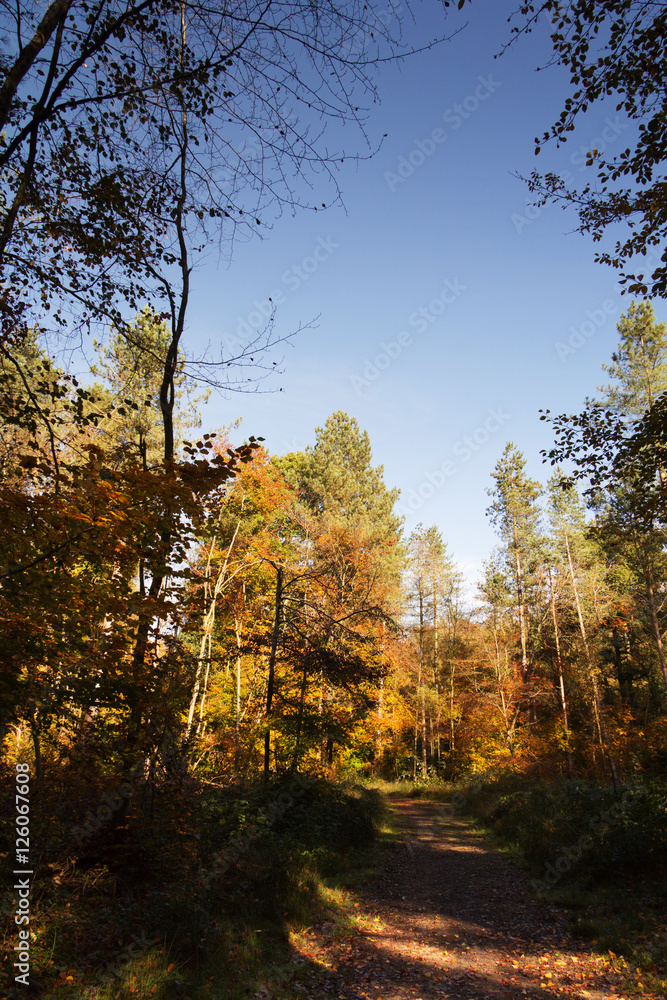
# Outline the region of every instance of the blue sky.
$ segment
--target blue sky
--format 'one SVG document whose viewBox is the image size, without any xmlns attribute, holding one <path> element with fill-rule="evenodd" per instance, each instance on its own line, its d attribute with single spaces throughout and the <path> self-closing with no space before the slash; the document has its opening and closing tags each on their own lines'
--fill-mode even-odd
<svg viewBox="0 0 667 1000">
<path fill-rule="evenodd" d="M 622 146 L 632 132 L 611 104 L 593 108 L 569 143 L 534 156 L 533 141 L 557 117 L 568 83 L 561 70 L 534 71 L 550 53 L 544 29 L 522 40 L 500 59 L 493 59 L 510 33 L 506 20 L 515 3 L 480 0 L 447 21 L 452 28 L 469 23 L 453 40 L 396 66 L 385 66 L 377 81 L 382 102 L 370 110 L 366 130 L 373 143 L 388 133 L 379 152 L 369 160 L 341 165 L 338 177 L 346 207 L 280 218 L 264 238 L 237 245 L 231 263 L 218 265 L 212 257 L 197 273 L 187 335 L 190 350 L 228 342 L 260 324 L 269 295 L 278 300 L 276 331 L 283 335 L 318 318 L 284 350 L 283 373 L 266 386 L 282 392 L 212 396 L 203 414 L 204 425 L 216 428 L 242 416 L 239 436 L 262 435 L 272 454 L 303 448 L 314 441 L 314 428 L 339 408 L 354 416 L 370 435 L 375 463 L 384 465 L 386 484 L 400 487 L 408 532 L 418 523 L 436 524 L 471 582 L 497 540 L 485 516 L 490 473 L 509 439 L 526 453 L 530 475 L 544 482 L 550 473 L 538 454 L 552 443 L 547 425 L 539 421 L 539 408 L 573 412 L 605 377 L 601 369 L 617 343 L 616 321 L 629 304 L 612 269 L 594 263 L 594 242 L 574 232 L 576 218 L 554 206 L 527 211 L 528 191 L 514 173 L 528 174 L 533 168 L 567 170 L 579 185 L 586 179 L 585 148 Z M 419 6 L 417 33 L 429 37 L 439 29 L 432 5 L 424 4 L 425 18 Z M 350 130 L 345 143 L 364 149 Z M 662 303 L 655 303 L 657 319 L 667 318 Z"/>
</svg>

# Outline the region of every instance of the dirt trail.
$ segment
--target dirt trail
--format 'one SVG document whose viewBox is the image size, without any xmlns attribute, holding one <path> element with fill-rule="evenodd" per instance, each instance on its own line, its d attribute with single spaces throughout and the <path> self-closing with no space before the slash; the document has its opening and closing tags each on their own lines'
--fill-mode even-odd
<svg viewBox="0 0 667 1000">
<path fill-rule="evenodd" d="M 608 962 L 577 947 L 577 942 L 567 934 L 560 913 L 534 901 L 527 876 L 460 819 L 441 819 L 434 804 L 409 799 L 391 803 L 401 823 L 403 843 L 391 853 L 382 871 L 359 899 L 361 932 L 345 942 L 328 937 L 326 926 L 313 929 L 303 940 L 309 957 L 330 970 L 325 982 L 292 984 L 295 995 L 340 997 L 349 1000 L 429 1000 L 440 997 L 455 1000 L 493 1000 L 509 998 L 544 1000 L 555 996 L 591 1000 L 649 996 L 639 988 L 625 993 Z"/>
</svg>

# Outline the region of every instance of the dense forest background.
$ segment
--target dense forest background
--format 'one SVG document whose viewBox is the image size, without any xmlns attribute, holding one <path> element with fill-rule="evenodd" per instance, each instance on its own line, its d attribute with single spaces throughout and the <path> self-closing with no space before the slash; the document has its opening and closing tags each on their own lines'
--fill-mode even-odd
<svg viewBox="0 0 667 1000">
<path fill-rule="evenodd" d="M 138 774 L 152 782 L 176 772 L 220 783 L 291 771 L 402 778 L 439 774 L 451 780 L 502 763 L 548 775 L 590 776 L 606 782 L 664 770 L 666 668 L 663 642 L 665 573 L 660 414 L 667 385 L 667 335 L 648 302 L 639 302 L 619 319 L 619 345 L 605 371 L 609 380 L 578 416 L 550 416 L 557 442 L 546 458 L 555 468 L 544 487 L 526 475 L 523 454 L 510 441 L 490 475 L 488 514 L 500 538 L 473 593 L 452 560 L 439 526 L 420 526 L 407 538 L 393 509 L 399 494 L 373 465 L 369 436 L 343 411 L 331 415 L 306 451 L 273 457 L 255 440 L 233 450 L 228 432 L 176 439 L 173 478 L 162 473 L 163 432 L 154 404 L 160 373 L 152 363 L 166 337 L 165 325 L 147 309 L 137 317 L 132 346 L 117 336 L 100 352 L 99 382 L 78 388 L 33 339 L 24 345 L 25 383 L 5 360 L 2 369 L 4 523 L 2 612 L 5 663 L 2 728 L 9 755 L 31 752 L 38 778 Z M 184 432 L 197 421 L 197 400 L 176 382 L 175 426 Z"/>
</svg>

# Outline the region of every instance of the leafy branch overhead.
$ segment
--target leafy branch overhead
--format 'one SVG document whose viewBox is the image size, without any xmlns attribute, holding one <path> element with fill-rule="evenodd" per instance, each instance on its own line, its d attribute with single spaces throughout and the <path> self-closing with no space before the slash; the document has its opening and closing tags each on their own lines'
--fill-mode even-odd
<svg viewBox="0 0 667 1000">
<path fill-rule="evenodd" d="M 523 4 L 515 13 L 514 37 L 537 30 L 539 20 L 548 20 L 553 54 L 547 66 L 560 65 L 570 74 L 570 91 L 555 122 L 535 142 L 536 155 L 550 140 L 559 145 L 567 141 L 592 107 L 599 103 L 613 101 L 616 111 L 626 116 L 631 126 L 629 144 L 614 157 L 591 147 L 586 164 L 595 172 L 595 179 L 578 190 L 556 172 L 533 172 L 527 183 L 541 205 L 550 200 L 574 206 L 579 216 L 579 232 L 591 234 L 598 243 L 609 233 L 614 240 L 613 248 L 600 251 L 595 259 L 619 270 L 628 292 L 643 296 L 665 297 L 667 293 L 667 200 L 665 196 L 664 153 L 667 140 L 667 85 L 664 70 L 667 54 L 667 12 L 662 4 L 648 4 L 635 0 L 570 0 Z M 617 236 L 617 226 L 623 227 L 624 235 Z M 646 270 L 646 257 L 652 261 L 650 270 Z"/>
<path fill-rule="evenodd" d="M 0 265 L 3 273 L 3 339 L 14 339 L 22 327 L 44 321 L 66 333 L 73 321 L 123 324 L 123 309 L 137 312 L 146 300 L 158 302 L 175 324 L 193 255 L 213 243 L 227 256 L 237 235 L 268 226 L 284 207 L 322 208 L 322 201 L 302 201 L 300 181 L 314 173 L 329 179 L 328 204 L 340 198 L 334 166 L 348 155 L 343 149 L 329 152 L 324 140 L 324 123 L 352 121 L 363 130 L 365 104 L 375 98 L 374 67 L 379 61 L 402 54 L 399 18 L 387 25 L 359 0 L 334 5 L 329 2 L 234 0 L 231 6 L 157 0 L 81 0 L 53 0 L 44 13 L 23 1 L 0 14 L 6 45 L 0 69 L 1 185 Z M 350 44 L 361 35 L 362 47 Z"/>
</svg>

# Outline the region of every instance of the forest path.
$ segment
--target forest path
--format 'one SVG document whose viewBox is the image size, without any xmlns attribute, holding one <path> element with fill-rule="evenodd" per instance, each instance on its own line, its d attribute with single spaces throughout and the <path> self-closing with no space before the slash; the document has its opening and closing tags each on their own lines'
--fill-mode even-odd
<svg viewBox="0 0 667 1000">
<path fill-rule="evenodd" d="M 435 803 L 410 799 L 390 803 L 400 825 L 402 844 L 389 855 L 376 878 L 359 894 L 359 932 L 342 940 L 331 935 L 326 924 L 301 935 L 299 951 L 326 972 L 319 982 L 291 980 L 295 996 L 342 998 L 346 1000 L 500 1000 L 553 1000 L 554 996 L 580 1000 L 608 1000 L 649 995 L 638 988 L 623 993 L 619 977 L 606 959 L 583 950 L 567 933 L 561 913 L 535 901 L 527 876 L 461 818 L 442 818 Z"/>
</svg>

